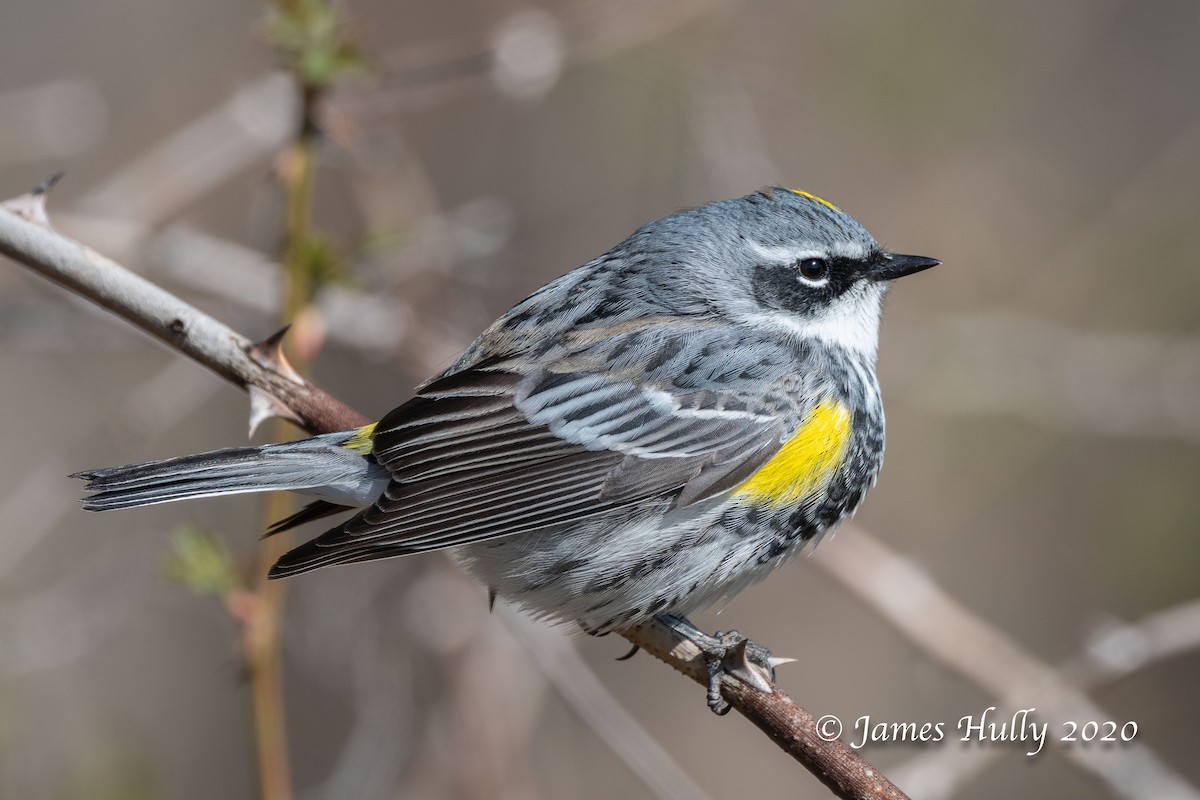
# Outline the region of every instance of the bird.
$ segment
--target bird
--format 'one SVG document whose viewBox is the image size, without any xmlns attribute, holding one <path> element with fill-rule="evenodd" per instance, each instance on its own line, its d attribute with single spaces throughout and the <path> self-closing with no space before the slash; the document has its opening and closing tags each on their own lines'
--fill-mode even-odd
<svg viewBox="0 0 1200 800">
<path fill-rule="evenodd" d="M 876 365 L 882 297 L 891 281 L 936 266 L 938 259 L 889 252 L 854 218 L 826 199 L 802 190 L 773 187 L 683 210 L 645 225 L 609 251 L 538 289 L 486 328 L 447 369 L 418 387 L 413 397 L 370 426 L 288 442 L 236 448 L 74 474 L 86 482 L 83 509 L 98 512 L 214 495 L 289 489 L 317 499 L 269 530 L 274 533 L 347 509 L 354 515 L 280 557 L 267 576 L 281 579 L 321 567 L 450 549 L 490 593 L 539 617 L 574 623 L 591 635 L 618 632 L 656 617 L 700 647 L 709 669 L 708 705 L 719 714 L 728 710 L 719 693 L 720 676 L 738 670 L 730 655 L 748 652 L 737 632 L 707 636 L 686 618 L 762 579 L 853 513 L 878 475 L 884 451 L 884 416 Z M 769 651 L 754 646 L 750 661 L 774 675 Z"/>
</svg>

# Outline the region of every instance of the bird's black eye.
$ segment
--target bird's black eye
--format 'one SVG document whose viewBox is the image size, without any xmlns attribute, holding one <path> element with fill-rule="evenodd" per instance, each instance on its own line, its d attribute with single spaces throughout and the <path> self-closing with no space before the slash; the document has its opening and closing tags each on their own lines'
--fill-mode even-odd
<svg viewBox="0 0 1200 800">
<path fill-rule="evenodd" d="M 797 268 L 801 276 L 805 279 L 811 281 L 820 281 L 826 278 L 829 272 L 829 265 L 824 259 L 816 258 L 807 258 L 798 263 Z"/>
</svg>

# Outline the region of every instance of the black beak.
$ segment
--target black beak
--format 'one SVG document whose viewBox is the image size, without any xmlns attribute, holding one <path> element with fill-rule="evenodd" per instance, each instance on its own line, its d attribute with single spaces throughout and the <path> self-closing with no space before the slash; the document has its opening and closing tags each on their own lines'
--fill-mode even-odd
<svg viewBox="0 0 1200 800">
<path fill-rule="evenodd" d="M 913 274 L 938 265 L 942 263 L 937 259 L 920 256 L 888 253 L 884 252 L 876 260 L 869 272 L 870 279 L 876 281 L 887 281 Z"/>
</svg>

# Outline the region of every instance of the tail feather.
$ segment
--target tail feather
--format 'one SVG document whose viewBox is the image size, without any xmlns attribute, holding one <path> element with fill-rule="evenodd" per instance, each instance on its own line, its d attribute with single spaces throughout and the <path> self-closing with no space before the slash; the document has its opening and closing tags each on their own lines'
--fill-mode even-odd
<svg viewBox="0 0 1200 800">
<path fill-rule="evenodd" d="M 257 447 L 236 448 L 124 466 L 81 472 L 71 476 L 85 480 L 85 489 L 94 493 L 83 499 L 83 509 L 91 511 L 115 510 L 201 497 L 278 490 L 300 491 L 352 505 L 368 504 L 386 483 L 386 473 L 374 459 L 344 445 L 352 431 Z"/>
<path fill-rule="evenodd" d="M 329 502 L 324 500 L 316 500 L 306 505 L 298 511 L 271 524 L 267 531 L 263 534 L 264 538 L 289 530 L 312 521 L 349 510 L 354 507 Z"/>
</svg>

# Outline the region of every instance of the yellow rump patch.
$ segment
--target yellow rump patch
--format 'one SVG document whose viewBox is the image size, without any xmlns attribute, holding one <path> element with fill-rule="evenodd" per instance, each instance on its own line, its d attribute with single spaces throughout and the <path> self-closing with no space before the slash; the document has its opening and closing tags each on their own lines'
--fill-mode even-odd
<svg viewBox="0 0 1200 800">
<path fill-rule="evenodd" d="M 366 455 L 371 453 L 373 445 L 372 438 L 377 423 L 370 424 L 356 429 L 351 436 L 341 443 L 341 447 Z"/>
<path fill-rule="evenodd" d="M 805 191 L 793 189 L 788 189 L 792 193 L 801 196 L 819 203 L 836 212 L 842 213 L 841 211 L 837 206 L 822 198 Z"/>
<path fill-rule="evenodd" d="M 820 489 L 842 463 L 851 435 L 851 411 L 839 402 L 828 401 L 816 405 L 792 438 L 765 464 L 734 490 L 732 494 L 776 506 L 780 506 L 796 502 Z"/>
</svg>

